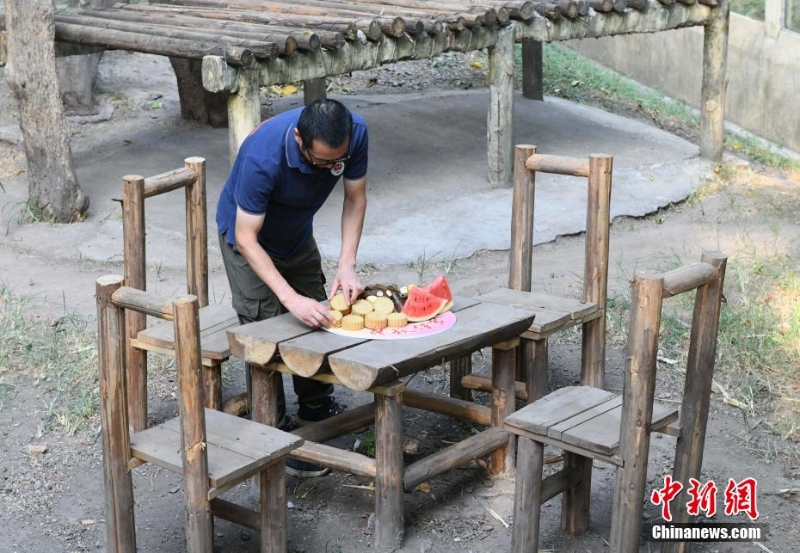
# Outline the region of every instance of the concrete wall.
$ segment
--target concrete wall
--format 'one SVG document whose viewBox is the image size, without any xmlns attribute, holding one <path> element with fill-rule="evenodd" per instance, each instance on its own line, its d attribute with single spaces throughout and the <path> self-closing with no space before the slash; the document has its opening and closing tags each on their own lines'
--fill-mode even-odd
<svg viewBox="0 0 800 553">
<path fill-rule="evenodd" d="M 737 14 L 731 13 L 728 55 L 728 84 L 725 109 L 725 119 L 784 147 L 800 152 L 800 34 L 782 28 L 778 23 L 783 20 L 769 9 L 774 5 L 780 10 L 780 4 L 769 2 L 766 24 Z M 672 31 L 572 41 L 566 43 L 583 54 L 643 84 L 661 90 L 668 96 L 685 101 L 693 107 L 699 108 L 702 82 L 703 29 L 698 27 Z"/>
</svg>

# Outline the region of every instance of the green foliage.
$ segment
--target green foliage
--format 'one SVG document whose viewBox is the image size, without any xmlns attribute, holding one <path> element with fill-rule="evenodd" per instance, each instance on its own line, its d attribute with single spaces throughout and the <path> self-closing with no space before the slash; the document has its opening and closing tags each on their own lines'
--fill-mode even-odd
<svg viewBox="0 0 800 553">
<path fill-rule="evenodd" d="M 359 448 L 360 452 L 369 457 L 374 458 L 376 453 L 375 448 L 375 435 L 372 430 L 368 430 L 365 434 L 363 439 Z"/>
<path fill-rule="evenodd" d="M 765 17 L 765 0 L 732 0 L 730 3 L 730 7 L 731 11 L 751 18 L 760 21 L 764 21 Z"/>
</svg>

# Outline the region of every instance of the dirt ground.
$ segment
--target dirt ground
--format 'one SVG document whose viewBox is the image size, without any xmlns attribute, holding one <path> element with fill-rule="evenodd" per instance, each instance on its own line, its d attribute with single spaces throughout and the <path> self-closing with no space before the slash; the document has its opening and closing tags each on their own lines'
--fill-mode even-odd
<svg viewBox="0 0 800 553">
<path fill-rule="evenodd" d="M 31 382 L 24 371 L 0 367 L 0 378 L 7 392 L 0 408 L 0 552 L 105 550 L 100 434 L 90 430 L 66 434 L 51 422 L 48 406 L 55 392 L 47 381 Z M 630 276 L 636 268 L 668 268 L 678 260 L 695 261 L 705 248 L 731 252 L 731 263 L 748 263 L 748 251 L 775 251 L 794 258 L 800 251 L 800 183 L 790 177 L 758 170 L 723 188 L 710 188 L 701 198 L 639 219 L 616 219 L 611 230 L 611 297 L 624 298 Z M 767 414 L 744 417 L 740 409 L 724 402 L 722 393 L 713 396 L 702 478 L 722 485 L 729 479 L 757 478 L 760 521 L 770 525 L 770 538 L 762 544 L 694 544 L 695 552 L 800 551 L 798 465 L 761 423 Z M 509 550 L 514 480 L 488 478 L 480 461 L 449 472 L 406 495 L 404 552 L 476 553 Z M 119 259 L 103 263 L 54 256 L 52 260 L 33 256 L 18 237 L 41 223 L 18 223 L 12 211 L 24 189 L 24 158 L 20 145 L 0 141 L 0 181 L 6 184 L 0 194 L 4 207 L 0 249 L 1 284 L 14 294 L 37 297 L 28 315 L 48 320 L 63 312 L 65 306 L 45 293 L 50 281 L 69 282 L 79 301 L 65 300 L 71 310 L 91 320 L 93 316 L 92 286 L 97 275 L 120 271 Z M 288 479 L 288 526 L 290 551 L 297 553 L 348 553 L 372 550 L 373 494 L 368 479 L 341 474 L 310 480 Z M 99 112 L 107 114 L 92 122 L 72 120 L 73 150 L 77 156 L 100 155 L 102 142 L 157 125 L 167 129 L 182 125 L 168 64 L 140 65 L 136 75 L 114 54 L 103 61 L 97 87 Z M 146 466 L 134 472 L 139 551 L 175 552 L 185 550 L 181 480 L 162 469 Z M 425 90 L 436 87 L 484 87 L 485 74 L 470 64 L 478 59 L 453 54 L 435 62 L 409 62 L 333 80 L 331 93 Z M 607 551 L 614 472 L 609 465 L 595 464 L 590 533 L 572 538 L 559 531 L 559 501 L 543 506 L 542 551 Z M 564 237 L 537 248 L 536 284 L 543 289 L 574 295 L 583 241 L 578 237 Z M 421 411 L 405 410 L 406 460 L 411 461 L 471 434 L 472 426 Z M 448 278 L 455 293 L 473 296 L 505 284 L 508 251 L 483 251 L 449 265 Z M 551 387 L 574 383 L 580 351 L 577 333 L 551 341 Z M 167 367 L 153 371 L 149 397 L 154 422 L 175 415 L 173 375 Z M 220 520 L 215 525 L 217 551 L 258 551 L 258 535 Z M 671 471 L 674 438 L 657 435 L 653 440 L 647 489 L 654 490 Z M 404 284 L 419 281 L 419 265 L 362 266 L 363 282 Z M 613 333 L 607 363 L 609 389 L 619 389 L 624 357 L 622 341 Z M 446 393 L 449 374 L 438 366 L 413 378 L 410 387 Z M 662 401 L 679 401 L 681 390 L 676 371 L 664 370 L 656 394 Z M 226 394 L 242 390 L 241 365 L 232 361 L 224 371 Z M 370 435 L 365 431 L 338 439 L 342 446 L 363 447 Z M 0 99 L 4 126 L 13 121 L 13 105 L 4 89 Z M 184 276 L 168 269 L 158 276 L 166 290 Z M 340 391 L 337 395 L 353 406 L 368 401 L 367 396 Z M 241 486 L 230 493 L 237 499 L 254 504 L 249 488 Z M 444 271 L 443 262 L 432 262 L 424 279 Z M 476 353 L 474 365 L 486 372 L 488 356 Z M 656 520 L 660 510 L 647 504 L 646 518 Z M 655 544 L 643 543 L 642 551 L 656 550 Z M 211 279 L 224 278 L 215 265 Z M 719 522 L 741 521 L 731 517 L 716 517 Z M 85 427 L 97 428 L 96 416 Z"/>
</svg>

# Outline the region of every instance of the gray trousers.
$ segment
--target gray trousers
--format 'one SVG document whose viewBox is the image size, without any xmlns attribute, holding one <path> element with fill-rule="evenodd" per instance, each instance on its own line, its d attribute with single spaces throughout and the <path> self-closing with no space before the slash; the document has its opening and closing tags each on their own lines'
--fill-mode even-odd
<svg viewBox="0 0 800 553">
<path fill-rule="evenodd" d="M 228 245 L 224 234 L 219 236 L 220 247 L 232 295 L 232 306 L 237 313 L 241 324 L 268 319 L 287 312 L 274 293 L 256 274 L 245 259 L 234 246 Z M 322 270 L 321 257 L 316 243 L 312 235 L 295 254 L 288 258 L 272 260 L 276 268 L 294 290 L 300 294 L 321 301 L 326 299 L 325 284 L 326 280 Z M 298 404 L 313 405 L 333 394 L 333 385 L 293 375 L 293 386 L 298 398 Z M 285 398 L 283 387 L 279 386 L 279 426 L 285 425 Z M 252 405 L 251 368 L 247 363 L 246 370 L 248 405 Z"/>
</svg>

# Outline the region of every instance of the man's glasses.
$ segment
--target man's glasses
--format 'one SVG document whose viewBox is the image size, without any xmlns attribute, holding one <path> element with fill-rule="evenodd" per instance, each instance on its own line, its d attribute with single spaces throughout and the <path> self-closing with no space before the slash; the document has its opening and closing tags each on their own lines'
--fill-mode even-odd
<svg viewBox="0 0 800 553">
<path fill-rule="evenodd" d="M 303 147 L 308 158 L 308 159 L 312 166 L 317 167 L 326 167 L 333 166 L 339 163 L 344 163 L 350 159 L 350 155 L 341 158 L 333 159 L 323 159 L 315 157 L 304 145 Z"/>
</svg>

